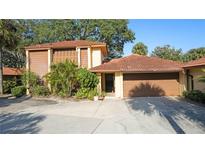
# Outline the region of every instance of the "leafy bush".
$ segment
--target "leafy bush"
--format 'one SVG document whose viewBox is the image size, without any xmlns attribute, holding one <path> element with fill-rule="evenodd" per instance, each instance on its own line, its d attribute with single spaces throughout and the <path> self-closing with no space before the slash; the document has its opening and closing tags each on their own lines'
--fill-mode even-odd
<svg viewBox="0 0 205 154">
<path fill-rule="evenodd" d="M 192 90 L 194 91 L 187 91 L 183 92 L 183 95 L 184 97 L 194 101 L 199 102 L 205 103 L 205 93 L 200 92 L 202 91 L 196 90 Z"/>
<path fill-rule="evenodd" d="M 38 85 L 39 81 L 39 77 L 34 73 L 29 71 L 25 71 L 22 75 L 21 80 L 22 80 L 22 84 L 26 87 L 28 88 L 31 87 L 36 87 L 34 86 Z M 27 87 L 28 86 L 30 87 Z"/>
<path fill-rule="evenodd" d="M 97 74 L 92 73 L 87 70 L 82 68 L 78 69 L 77 65 L 70 61 L 66 60 L 66 61 L 56 64 L 52 65 L 51 68 L 51 72 L 46 75 L 46 79 L 49 84 L 50 82 L 51 88 L 51 90 L 52 94 L 63 97 L 66 97 L 71 96 L 76 92 L 75 96 L 78 98 L 84 98 L 93 99 L 93 98 L 97 93 L 96 88 L 99 81 L 96 75 Z"/>
<path fill-rule="evenodd" d="M 92 73 L 86 69 L 81 68 L 81 69 L 78 70 L 77 79 L 79 83 L 81 88 L 93 89 L 96 88 L 99 82 L 99 80 L 96 74 Z"/>
<path fill-rule="evenodd" d="M 17 85 L 16 81 L 12 80 L 4 80 L 3 83 L 3 93 L 11 93 L 11 89 L 15 87 Z"/>
<path fill-rule="evenodd" d="M 183 94 L 182 94 L 186 99 L 188 97 L 189 91 L 183 91 Z"/>
<path fill-rule="evenodd" d="M 85 99 L 86 98 L 92 100 L 93 100 L 94 96 L 98 95 L 97 94 L 97 90 L 95 89 L 97 88 L 93 89 L 82 88 L 78 90 L 75 96 L 80 99 Z"/>
<path fill-rule="evenodd" d="M 38 85 L 32 88 L 32 95 L 35 96 L 48 96 L 50 93 L 48 87 L 44 86 L 43 86 Z"/>
<path fill-rule="evenodd" d="M 103 97 L 104 97 L 106 96 L 106 92 L 104 91 L 100 91 L 99 93 L 98 91 L 98 96 Z"/>
<path fill-rule="evenodd" d="M 77 65 L 70 61 L 66 60 L 65 62 L 60 62 L 62 63 L 55 64 L 51 66 L 51 72 L 46 75 L 46 78 L 49 83 L 50 83 L 52 92 L 53 94 L 61 96 L 71 96 L 77 82 L 77 72 L 78 68 Z"/>
<path fill-rule="evenodd" d="M 77 79 L 79 84 L 80 89 L 77 91 L 76 96 L 78 98 L 87 98 L 91 100 L 93 100 L 94 96 L 97 95 L 97 91 L 96 89 L 97 85 L 99 82 L 99 80 L 96 74 L 92 73 L 86 69 L 80 68 L 78 71 L 77 75 Z"/>
<path fill-rule="evenodd" d="M 19 86 L 12 88 L 11 91 L 12 96 L 14 96 L 18 97 L 22 96 L 26 94 L 26 88 L 23 86 Z"/>
<path fill-rule="evenodd" d="M 57 95 L 61 97 L 67 97 L 67 95 L 64 91 L 60 91 L 60 93 L 59 91 Z"/>
</svg>

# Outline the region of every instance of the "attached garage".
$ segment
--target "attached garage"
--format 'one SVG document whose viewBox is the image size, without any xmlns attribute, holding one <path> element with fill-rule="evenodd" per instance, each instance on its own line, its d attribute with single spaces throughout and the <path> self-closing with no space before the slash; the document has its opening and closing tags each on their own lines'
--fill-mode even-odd
<svg viewBox="0 0 205 154">
<path fill-rule="evenodd" d="M 136 97 L 155 96 L 175 96 L 180 95 L 179 73 L 125 73 L 127 74 L 123 74 L 123 93 L 124 97 Z"/>
<path fill-rule="evenodd" d="M 107 73 L 111 73 L 115 74 L 114 83 L 114 88 L 115 96 L 120 98 L 127 97 L 136 97 L 159 96 L 176 96 L 181 95 L 184 90 L 184 73 L 182 68 L 181 63 L 156 57 L 151 57 L 134 54 L 129 56 L 117 59 L 112 60 L 101 65 L 91 69 L 92 72 L 96 72 L 102 76 Z M 105 85 L 104 82 L 103 77 L 101 77 L 101 85 Z M 99 86 L 102 87 L 104 86 Z"/>
<path fill-rule="evenodd" d="M 29 54 L 30 67 L 30 71 L 36 73 L 38 75 L 40 76 L 38 77 L 43 77 L 44 75 L 48 73 L 48 51 L 30 51 Z"/>
</svg>

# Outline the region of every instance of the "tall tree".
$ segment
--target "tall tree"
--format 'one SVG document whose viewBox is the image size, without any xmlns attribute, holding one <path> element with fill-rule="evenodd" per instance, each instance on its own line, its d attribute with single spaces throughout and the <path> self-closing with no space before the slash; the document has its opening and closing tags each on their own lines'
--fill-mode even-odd
<svg viewBox="0 0 205 154">
<path fill-rule="evenodd" d="M 56 41 L 71 40 L 81 39 L 83 40 L 88 39 L 86 40 L 101 41 L 107 43 L 109 51 L 111 51 L 113 57 L 116 53 L 116 56 L 123 54 L 123 48 L 125 43 L 131 42 L 135 39 L 134 34 L 128 27 L 128 20 L 116 20 L 112 19 L 108 20 L 102 20 L 78 19 L 73 20 L 25 20 L 21 22 L 27 27 L 24 34 L 25 38 L 22 44 L 30 44 L 54 42 Z"/>
<path fill-rule="evenodd" d="M 185 53 L 183 57 L 183 61 L 187 62 L 188 61 L 195 60 L 201 58 L 205 56 L 205 47 L 201 47 L 201 48 L 190 49 L 187 53 Z"/>
<path fill-rule="evenodd" d="M 148 48 L 144 43 L 140 42 L 139 42 L 135 44 L 132 49 L 132 53 L 142 55 L 147 55 L 148 53 Z"/>
<path fill-rule="evenodd" d="M 161 47 L 159 46 L 157 46 L 152 52 L 151 56 L 156 56 L 161 58 L 166 59 L 177 61 L 181 61 L 182 59 L 183 54 L 182 53 L 182 49 L 177 49 L 173 47 L 172 47 L 169 45 L 165 45 Z"/>
<path fill-rule="evenodd" d="M 2 53 L 6 50 L 11 50 L 15 48 L 17 44 L 19 38 L 17 34 L 18 34 L 17 29 L 17 22 L 14 20 L 7 20 L 4 19 L 0 20 L 0 94 L 3 94 L 3 77 L 2 60 Z"/>
</svg>

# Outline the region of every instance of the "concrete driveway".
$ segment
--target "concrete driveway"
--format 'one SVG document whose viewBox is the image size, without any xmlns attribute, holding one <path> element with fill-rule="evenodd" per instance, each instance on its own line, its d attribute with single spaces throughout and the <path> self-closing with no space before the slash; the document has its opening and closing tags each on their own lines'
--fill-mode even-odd
<svg viewBox="0 0 205 154">
<path fill-rule="evenodd" d="M 28 98 L 23 98 L 15 100 L 9 100 L 6 98 L 0 100 L 0 133 L 62 133 L 60 134 L 69 133 L 76 133 L 80 134 L 84 133 L 88 134 L 99 133 L 205 133 L 205 107 L 203 106 L 195 105 L 173 97 L 148 97 L 146 98 L 140 98 L 120 100 L 118 99 L 111 99 L 100 102 L 95 102 L 85 101 L 77 102 L 71 101 L 67 103 L 58 103 L 54 101 L 37 100 Z"/>
</svg>

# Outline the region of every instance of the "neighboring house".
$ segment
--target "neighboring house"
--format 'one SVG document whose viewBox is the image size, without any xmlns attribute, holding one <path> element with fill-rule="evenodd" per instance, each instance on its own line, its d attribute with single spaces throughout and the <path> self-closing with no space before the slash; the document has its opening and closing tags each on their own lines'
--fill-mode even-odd
<svg viewBox="0 0 205 154">
<path fill-rule="evenodd" d="M 205 83 L 199 81 L 199 77 L 204 76 L 205 76 L 205 57 L 203 58 L 201 58 L 197 60 L 191 61 L 187 63 L 184 64 L 183 67 L 185 69 L 186 73 L 186 80 L 187 90 L 199 90 L 205 92 Z"/>
<path fill-rule="evenodd" d="M 82 40 L 77 40 L 75 41 L 67 41 L 35 45 L 30 46 L 25 48 L 26 50 L 26 58 L 27 62 L 26 66 L 27 70 L 34 72 L 41 77 L 42 77 L 50 71 L 50 65 L 56 63 L 61 62 L 67 59 L 71 60 L 76 63 L 80 67 L 84 67 L 97 74 L 100 81 L 98 88 L 99 91 L 105 91 L 109 95 L 118 97 L 123 98 L 123 97 L 154 96 L 175 96 L 182 95 L 182 92 L 187 89 L 190 90 L 189 86 L 190 78 L 185 77 L 191 75 L 195 76 L 194 71 L 196 69 L 200 69 L 205 63 L 205 59 L 199 60 L 195 62 L 186 63 L 186 65 L 178 62 L 163 59 L 155 57 L 142 56 L 135 54 L 125 57 L 117 59 L 114 59 L 108 62 L 103 62 L 108 53 L 106 44 L 105 43 Z M 198 79 L 193 81 L 197 82 L 193 84 L 192 89 L 198 89 L 203 90 L 202 83 L 198 83 Z"/>
<path fill-rule="evenodd" d="M 26 66 L 27 70 L 34 72 L 41 77 L 42 77 L 50 71 L 50 68 L 51 64 L 61 62 L 67 59 L 68 59 L 74 62 L 80 67 L 84 67 L 89 69 L 96 66 L 101 65 L 104 59 L 107 55 L 107 47 L 105 43 L 83 40 L 76 40 L 74 41 L 66 41 L 51 43 L 42 44 L 29 46 L 25 48 L 26 50 L 26 58 L 27 62 Z"/>
<path fill-rule="evenodd" d="M 4 80 L 9 79 L 19 79 L 23 72 L 23 69 L 21 68 L 17 68 L 3 67 L 3 78 Z"/>
</svg>

